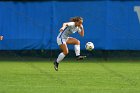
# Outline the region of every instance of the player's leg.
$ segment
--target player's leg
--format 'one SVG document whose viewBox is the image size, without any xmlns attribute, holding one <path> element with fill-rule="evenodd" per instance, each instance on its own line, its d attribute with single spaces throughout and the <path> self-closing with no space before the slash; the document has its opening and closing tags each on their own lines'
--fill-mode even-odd
<svg viewBox="0 0 140 93">
<path fill-rule="evenodd" d="M 80 54 L 80 41 L 75 38 L 69 37 L 66 43 L 69 44 L 73 44 L 74 46 L 74 48 L 76 56 L 79 56 Z"/>
<path fill-rule="evenodd" d="M 59 39 L 61 40 L 57 39 L 57 42 L 59 46 L 62 51 L 58 56 L 58 57 L 54 63 L 54 67 L 57 72 L 58 70 L 58 66 L 59 64 L 64 58 L 68 53 L 68 50 L 66 42 L 65 43 L 66 40 Z"/>
<path fill-rule="evenodd" d="M 59 55 L 56 61 L 58 62 L 56 63 L 58 63 L 64 59 L 64 57 L 68 54 L 68 50 L 66 42 L 65 44 L 61 44 L 60 47 L 60 48 L 62 51 Z"/>
<path fill-rule="evenodd" d="M 75 38 L 69 37 L 66 43 L 69 44 L 73 44 L 74 46 L 75 53 L 77 57 L 78 61 L 80 59 L 83 59 L 87 56 L 81 56 L 80 53 L 80 41 Z"/>
</svg>

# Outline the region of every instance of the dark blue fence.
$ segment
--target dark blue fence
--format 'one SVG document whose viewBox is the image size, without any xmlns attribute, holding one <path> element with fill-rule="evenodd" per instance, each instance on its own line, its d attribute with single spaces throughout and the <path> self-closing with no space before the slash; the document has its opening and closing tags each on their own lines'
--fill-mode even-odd
<svg viewBox="0 0 140 93">
<path fill-rule="evenodd" d="M 84 38 L 80 37 L 77 33 L 71 36 L 78 38 L 81 42 L 81 48 L 85 50 L 85 46 L 86 42 L 90 41 L 94 43 L 95 45 L 95 49 L 110 50 L 140 50 L 140 1 L 127 1 L 123 2 L 119 1 L 75 1 L 77 2 L 71 1 L 49 1 L 45 2 L 0 2 L 0 35 L 4 35 L 4 40 L 0 42 L 0 50 L 19 50 L 42 49 L 57 49 L 59 48 L 56 42 L 56 38 L 60 28 L 63 22 L 65 22 L 69 21 L 69 18 L 75 16 L 82 16 L 84 19 L 85 36 Z M 73 46 L 69 46 L 69 49 L 73 49 Z"/>
</svg>

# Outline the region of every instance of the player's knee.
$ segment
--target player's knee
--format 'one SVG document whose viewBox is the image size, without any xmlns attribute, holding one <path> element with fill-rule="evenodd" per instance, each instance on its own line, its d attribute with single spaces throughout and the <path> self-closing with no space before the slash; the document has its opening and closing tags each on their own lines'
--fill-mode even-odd
<svg viewBox="0 0 140 93">
<path fill-rule="evenodd" d="M 65 56 L 66 55 L 70 52 L 68 51 L 65 51 L 63 52 Z"/>
<path fill-rule="evenodd" d="M 77 41 L 77 45 L 80 45 L 80 41 L 78 39 Z"/>
</svg>

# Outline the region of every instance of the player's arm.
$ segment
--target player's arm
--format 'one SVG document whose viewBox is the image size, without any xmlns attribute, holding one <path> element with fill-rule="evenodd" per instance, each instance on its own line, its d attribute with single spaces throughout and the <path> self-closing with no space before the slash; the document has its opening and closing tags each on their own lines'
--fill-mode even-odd
<svg viewBox="0 0 140 93">
<path fill-rule="evenodd" d="M 71 26 L 76 24 L 73 22 L 66 22 L 68 23 L 63 23 L 63 25 L 61 29 L 60 27 L 60 32 L 62 32 L 67 26 Z"/>
<path fill-rule="evenodd" d="M 62 32 L 68 25 L 68 23 L 63 23 L 62 27 L 60 28 L 60 32 Z"/>
<path fill-rule="evenodd" d="M 80 31 L 78 32 L 83 38 L 84 36 L 84 28 L 82 24 L 79 28 L 80 28 Z"/>
</svg>

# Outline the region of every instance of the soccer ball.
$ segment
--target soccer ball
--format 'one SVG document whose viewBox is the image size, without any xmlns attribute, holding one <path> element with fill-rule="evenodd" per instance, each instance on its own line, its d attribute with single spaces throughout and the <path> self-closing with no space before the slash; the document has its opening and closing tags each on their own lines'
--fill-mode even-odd
<svg viewBox="0 0 140 93">
<path fill-rule="evenodd" d="M 91 51 L 94 49 L 94 44 L 91 42 L 87 42 L 85 46 L 86 50 Z"/>
</svg>

